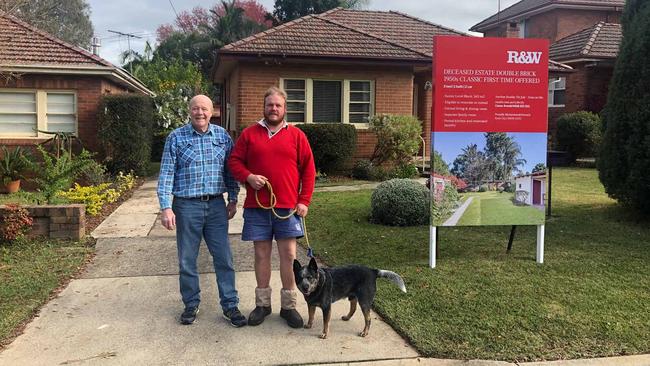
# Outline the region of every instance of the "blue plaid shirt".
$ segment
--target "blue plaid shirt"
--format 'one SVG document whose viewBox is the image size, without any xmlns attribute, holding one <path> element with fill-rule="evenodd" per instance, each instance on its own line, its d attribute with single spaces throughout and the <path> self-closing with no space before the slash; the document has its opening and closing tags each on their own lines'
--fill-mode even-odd
<svg viewBox="0 0 650 366">
<path fill-rule="evenodd" d="M 239 191 L 239 185 L 229 172 L 227 166 L 227 161 L 233 147 L 233 141 L 224 129 L 211 123 L 207 132 L 200 134 L 189 124 L 176 129 L 167 137 L 163 152 L 157 192 L 161 209 L 171 208 L 171 196 L 187 198 L 199 197 L 203 195 L 214 195 L 227 192 L 229 201 L 236 202 Z"/>
</svg>

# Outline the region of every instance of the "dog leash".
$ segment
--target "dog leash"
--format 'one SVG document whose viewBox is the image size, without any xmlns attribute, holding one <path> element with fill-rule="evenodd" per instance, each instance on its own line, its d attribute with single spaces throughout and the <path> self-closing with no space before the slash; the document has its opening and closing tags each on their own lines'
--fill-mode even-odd
<svg viewBox="0 0 650 366">
<path fill-rule="evenodd" d="M 271 210 L 274 216 L 279 219 L 284 220 L 289 218 L 296 213 L 295 209 L 291 210 L 288 215 L 282 216 L 277 213 L 274 208 L 277 202 L 277 199 L 274 193 L 271 185 L 268 179 L 265 183 L 265 187 L 269 190 L 270 204 L 269 206 L 264 206 L 260 201 L 258 197 L 258 190 L 255 190 L 255 198 L 258 206 L 264 209 Z M 307 255 L 310 259 L 314 257 L 312 248 L 309 243 L 305 221 L 304 217 L 300 216 L 304 235 L 307 246 Z"/>
</svg>

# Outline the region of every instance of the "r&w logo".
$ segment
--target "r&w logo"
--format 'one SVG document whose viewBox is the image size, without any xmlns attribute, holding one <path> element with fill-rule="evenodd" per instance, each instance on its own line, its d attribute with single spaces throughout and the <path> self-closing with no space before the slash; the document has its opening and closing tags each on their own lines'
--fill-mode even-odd
<svg viewBox="0 0 650 366">
<path fill-rule="evenodd" d="M 517 51 L 507 51 L 508 59 L 507 63 L 524 64 L 539 64 L 541 58 L 542 52 Z"/>
</svg>

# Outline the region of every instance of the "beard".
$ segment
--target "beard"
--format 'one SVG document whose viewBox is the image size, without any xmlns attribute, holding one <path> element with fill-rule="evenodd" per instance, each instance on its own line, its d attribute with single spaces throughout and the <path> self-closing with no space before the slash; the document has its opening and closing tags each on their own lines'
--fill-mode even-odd
<svg viewBox="0 0 650 366">
<path fill-rule="evenodd" d="M 265 112 L 264 114 L 265 120 L 267 124 L 272 126 L 276 126 L 280 125 L 283 121 L 285 116 L 285 114 L 277 115 L 273 114 L 269 114 Z"/>
</svg>

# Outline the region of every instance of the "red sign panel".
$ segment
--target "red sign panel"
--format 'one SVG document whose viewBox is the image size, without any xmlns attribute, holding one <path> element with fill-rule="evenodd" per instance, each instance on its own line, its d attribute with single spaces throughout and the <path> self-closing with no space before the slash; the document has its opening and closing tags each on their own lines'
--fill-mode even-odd
<svg viewBox="0 0 650 366">
<path fill-rule="evenodd" d="M 548 41 L 540 39 L 484 38 L 475 37 L 436 36 L 433 43 L 433 74 L 434 94 L 432 131 L 437 132 L 547 132 L 548 62 Z"/>
</svg>

